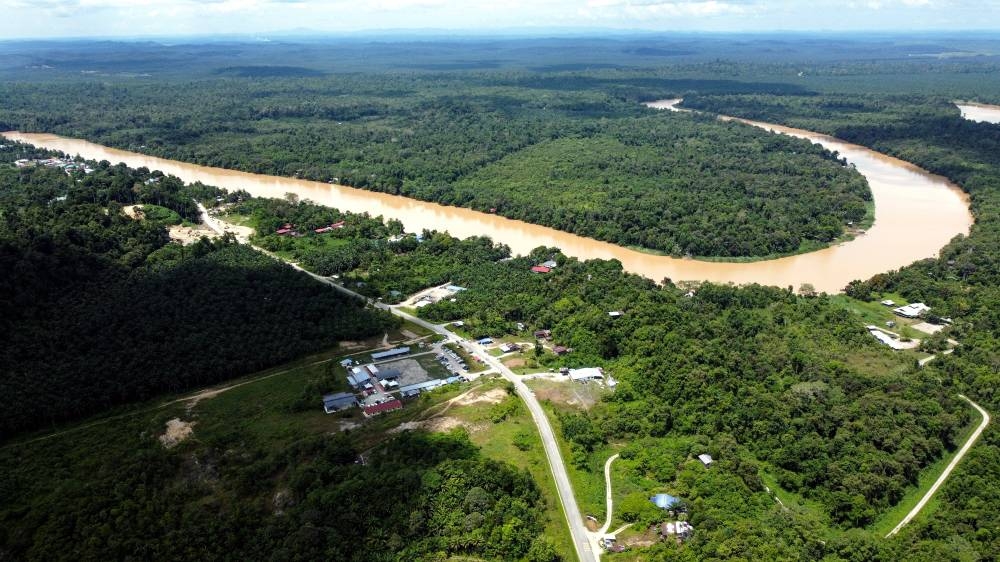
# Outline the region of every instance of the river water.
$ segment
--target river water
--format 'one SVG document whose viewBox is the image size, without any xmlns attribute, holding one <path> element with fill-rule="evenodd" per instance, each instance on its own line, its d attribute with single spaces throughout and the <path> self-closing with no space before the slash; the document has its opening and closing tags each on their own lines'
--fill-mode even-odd
<svg viewBox="0 0 1000 562">
<path fill-rule="evenodd" d="M 956 103 L 956 105 L 960 110 L 963 118 L 973 121 L 1000 124 L 1000 106 L 974 103 L 970 102 Z"/>
<path fill-rule="evenodd" d="M 525 254 L 539 245 L 558 247 L 567 255 L 583 259 L 618 259 L 626 270 L 656 280 L 704 280 L 742 284 L 753 282 L 784 287 L 810 283 L 818 290 L 837 293 L 851 280 L 862 279 L 930 257 L 956 235 L 967 233 L 973 221 L 964 192 L 940 176 L 932 175 L 908 163 L 819 134 L 761 123 L 752 123 L 757 126 L 811 140 L 845 156 L 869 180 L 876 207 L 875 226 L 854 240 L 811 253 L 764 261 L 741 263 L 700 261 L 653 255 L 555 230 L 486 213 L 336 185 L 201 166 L 110 148 L 82 140 L 41 133 L 3 132 L 8 138 L 98 161 L 123 162 L 132 168 L 145 167 L 178 177 L 187 182 L 197 181 L 231 190 L 244 189 L 255 196 L 282 197 L 288 193 L 345 211 L 362 212 L 400 220 L 409 232 L 427 229 L 446 231 L 460 238 L 483 234 L 510 246 L 514 253 Z M 676 104 L 672 99 L 660 106 Z"/>
</svg>

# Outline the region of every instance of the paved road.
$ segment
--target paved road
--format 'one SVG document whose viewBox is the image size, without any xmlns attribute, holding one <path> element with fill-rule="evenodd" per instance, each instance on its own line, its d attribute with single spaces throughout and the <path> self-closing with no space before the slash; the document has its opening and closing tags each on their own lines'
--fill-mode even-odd
<svg viewBox="0 0 1000 562">
<path fill-rule="evenodd" d="M 917 504 L 903 519 L 900 523 L 887 534 L 886 539 L 896 534 L 920 513 L 938 489 L 946 480 L 952 471 L 979 438 L 991 419 L 988 412 L 967 397 L 960 394 L 959 396 L 973 406 L 982 415 L 982 422 L 959 451 L 934 483 Z"/>
<path fill-rule="evenodd" d="M 580 562 L 598 562 L 601 551 L 593 546 L 583 521 L 561 453 L 552 427 L 544 411 L 534 394 L 516 374 L 487 352 L 482 346 L 464 339 L 442 326 L 428 322 L 394 307 L 373 300 L 341 285 L 328 278 L 314 274 L 255 245 L 254 248 L 303 272 L 317 280 L 353 297 L 362 299 L 376 307 L 390 312 L 395 315 L 434 332 L 462 345 L 480 357 L 488 365 L 513 384 L 519 397 L 525 402 L 540 433 L 544 448 L 568 525 L 573 539 L 574 547 Z M 199 205 L 203 221 L 209 228 L 221 234 L 226 228 L 209 215 L 203 206 Z"/>
<path fill-rule="evenodd" d="M 488 354 L 483 347 L 473 342 L 464 341 L 461 337 L 441 326 L 430 323 L 395 308 L 381 305 L 381 307 L 389 310 L 394 314 L 442 335 L 465 346 L 483 359 L 486 364 L 491 367 L 513 384 L 519 397 L 525 402 L 540 433 L 545 451 L 572 538 L 577 555 L 581 562 L 598 562 L 600 551 L 593 547 L 579 509 L 553 429 L 544 411 L 534 394 L 519 377 L 496 358 Z"/>
</svg>

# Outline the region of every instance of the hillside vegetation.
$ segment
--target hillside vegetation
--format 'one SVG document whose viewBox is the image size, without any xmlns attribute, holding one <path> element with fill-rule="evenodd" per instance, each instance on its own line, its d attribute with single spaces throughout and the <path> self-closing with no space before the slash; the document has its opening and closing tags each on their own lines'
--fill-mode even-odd
<svg viewBox="0 0 1000 562">
<path fill-rule="evenodd" d="M 105 410 L 111 406 L 214 383 L 330 346 L 341 340 L 377 335 L 398 322 L 387 314 L 371 310 L 232 240 L 202 241 L 187 247 L 170 244 L 162 222 L 134 220 L 121 213 L 121 205 L 147 201 L 170 206 L 185 216 L 196 217 L 196 206 L 174 177 L 146 186 L 150 172 L 103 166 L 91 175 L 67 176 L 62 170 L 39 167 L 15 169 L 10 163 L 17 158 L 39 155 L 21 145 L 6 145 L 0 167 L 0 437 Z"/>
</svg>

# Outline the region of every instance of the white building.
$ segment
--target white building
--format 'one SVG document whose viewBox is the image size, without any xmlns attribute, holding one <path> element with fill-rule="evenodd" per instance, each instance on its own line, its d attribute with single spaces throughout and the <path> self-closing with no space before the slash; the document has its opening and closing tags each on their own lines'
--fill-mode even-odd
<svg viewBox="0 0 1000 562">
<path fill-rule="evenodd" d="M 922 302 L 913 303 L 893 309 L 893 312 L 901 316 L 908 318 L 916 318 L 931 310 L 931 308 Z"/>
<path fill-rule="evenodd" d="M 713 463 L 714 461 L 710 454 L 700 454 L 699 453 L 698 458 L 706 467 Z"/>
<path fill-rule="evenodd" d="M 603 380 L 604 376 L 603 369 L 596 367 L 588 367 L 590 368 L 570 369 L 568 373 L 572 381 L 582 382 L 590 380 Z"/>
</svg>

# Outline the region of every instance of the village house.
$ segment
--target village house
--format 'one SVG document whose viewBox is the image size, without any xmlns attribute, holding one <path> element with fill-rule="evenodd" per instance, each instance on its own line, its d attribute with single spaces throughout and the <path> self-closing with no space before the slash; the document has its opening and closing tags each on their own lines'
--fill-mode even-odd
<svg viewBox="0 0 1000 562">
<path fill-rule="evenodd" d="M 397 399 L 393 399 L 382 403 L 366 406 L 363 410 L 364 415 L 367 417 L 373 417 L 388 412 L 398 410 L 403 408 L 403 405 L 401 401 Z"/>
<path fill-rule="evenodd" d="M 542 329 L 534 331 L 534 337 L 537 339 L 551 340 L 552 336 L 551 331 L 547 329 Z"/>
<path fill-rule="evenodd" d="M 913 303 L 893 309 L 894 313 L 900 316 L 908 318 L 918 318 L 932 309 L 921 301 L 917 303 Z"/>
</svg>

